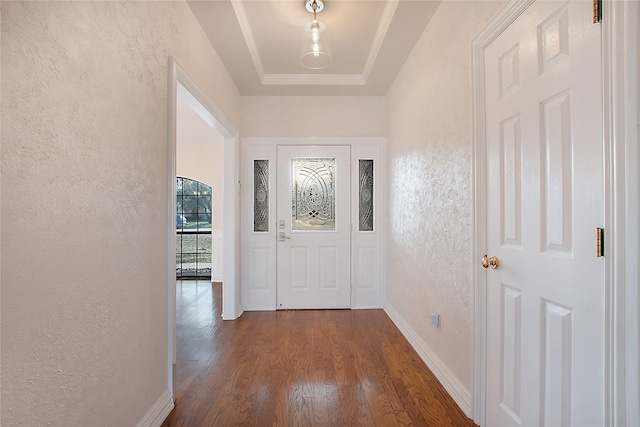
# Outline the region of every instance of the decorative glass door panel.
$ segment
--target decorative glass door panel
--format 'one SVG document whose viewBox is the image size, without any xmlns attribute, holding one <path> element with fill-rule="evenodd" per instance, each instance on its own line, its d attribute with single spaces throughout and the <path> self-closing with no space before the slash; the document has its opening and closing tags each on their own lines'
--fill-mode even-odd
<svg viewBox="0 0 640 427">
<path fill-rule="evenodd" d="M 292 230 L 335 231 L 336 227 L 335 220 L 335 180 L 336 158 L 295 158 L 291 160 L 292 180 Z"/>
</svg>

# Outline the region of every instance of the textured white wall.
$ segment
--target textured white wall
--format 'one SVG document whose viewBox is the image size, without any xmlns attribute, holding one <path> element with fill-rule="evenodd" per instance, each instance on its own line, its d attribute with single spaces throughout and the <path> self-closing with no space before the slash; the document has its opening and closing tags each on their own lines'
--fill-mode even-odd
<svg viewBox="0 0 640 427">
<path fill-rule="evenodd" d="M 440 6 L 387 94 L 387 142 L 388 206 L 386 304 L 392 306 L 466 388 L 471 387 L 472 335 L 473 306 L 472 301 L 472 190 L 471 83 L 470 44 L 472 39 L 502 3 L 483 1 L 445 1 Z M 437 329 L 429 324 L 429 312 L 440 312 L 441 328 Z"/>
<path fill-rule="evenodd" d="M 2 356 L 2 426 L 28 426 L 134 426 L 167 388 L 167 205 L 167 57 L 173 54 L 229 120 L 238 124 L 240 95 L 186 4 L 179 2 L 1 2 L 2 178 L 1 210 Z"/>
<path fill-rule="evenodd" d="M 240 134 L 244 137 L 333 137 L 337 136 L 368 137 L 380 137 L 385 136 L 385 97 L 335 97 L 331 96 L 305 97 L 278 97 L 274 96 L 262 97 L 250 97 L 244 96 L 242 100 L 242 118 Z"/>
</svg>

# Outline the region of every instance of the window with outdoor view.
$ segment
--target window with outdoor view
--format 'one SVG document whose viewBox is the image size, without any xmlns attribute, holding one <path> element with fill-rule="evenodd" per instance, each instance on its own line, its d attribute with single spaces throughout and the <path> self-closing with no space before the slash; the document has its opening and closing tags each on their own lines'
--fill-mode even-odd
<svg viewBox="0 0 640 427">
<path fill-rule="evenodd" d="M 201 182 L 182 177 L 178 177 L 176 181 L 176 228 L 177 232 L 176 253 L 176 278 L 181 279 L 203 279 L 211 277 L 212 259 L 212 206 L 211 199 L 212 191 L 211 187 Z"/>
</svg>

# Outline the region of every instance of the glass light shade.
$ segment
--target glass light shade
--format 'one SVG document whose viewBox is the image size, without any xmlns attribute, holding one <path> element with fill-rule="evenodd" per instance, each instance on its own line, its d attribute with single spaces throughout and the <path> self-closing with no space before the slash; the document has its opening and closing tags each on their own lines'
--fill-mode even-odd
<svg viewBox="0 0 640 427">
<path fill-rule="evenodd" d="M 329 41 L 329 37 L 326 25 L 319 21 L 310 21 L 305 26 L 305 34 L 300 56 L 300 64 L 306 68 L 313 69 L 320 69 L 325 68 L 331 63 L 332 59 Z"/>
</svg>

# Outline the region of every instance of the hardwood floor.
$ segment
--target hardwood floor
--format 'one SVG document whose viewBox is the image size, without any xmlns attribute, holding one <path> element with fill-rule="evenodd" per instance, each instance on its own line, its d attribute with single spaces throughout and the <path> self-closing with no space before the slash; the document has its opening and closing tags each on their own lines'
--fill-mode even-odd
<svg viewBox="0 0 640 427">
<path fill-rule="evenodd" d="M 263 312 L 246 312 L 237 321 L 221 321 L 221 284 L 185 281 L 177 285 L 177 377 L 176 407 L 162 426 L 458 426 L 475 426 L 473 422 L 464 415 L 395 326 L 382 310 L 318 310 Z"/>
</svg>

